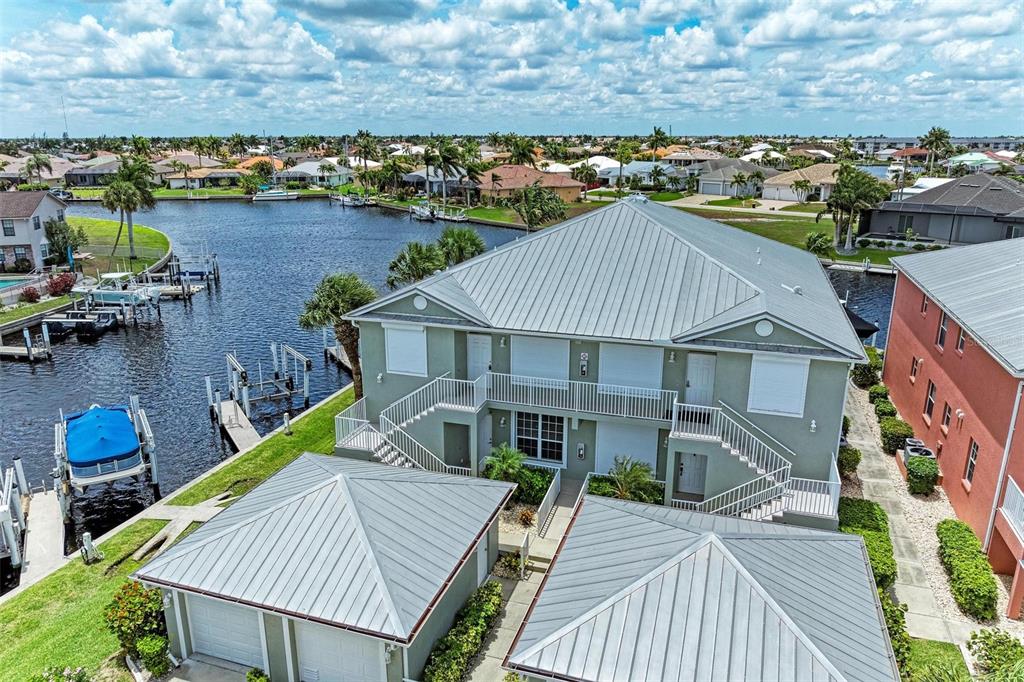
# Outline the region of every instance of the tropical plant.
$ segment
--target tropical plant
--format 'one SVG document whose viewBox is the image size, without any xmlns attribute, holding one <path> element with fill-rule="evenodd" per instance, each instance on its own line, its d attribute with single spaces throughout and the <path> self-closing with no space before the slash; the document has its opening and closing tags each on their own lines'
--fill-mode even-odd
<svg viewBox="0 0 1024 682">
<path fill-rule="evenodd" d="M 741 188 L 745 188 L 749 181 L 747 176 L 742 172 L 736 172 L 730 180 L 729 185 L 736 188 L 736 196 L 739 196 L 741 192 Z"/>
<path fill-rule="evenodd" d="M 692 193 L 696 193 L 699 188 L 699 177 L 695 175 L 689 175 L 686 179 L 685 184 L 687 192 Z"/>
<path fill-rule="evenodd" d="M 822 215 L 830 214 L 835 222 L 834 247 L 839 250 L 840 242 L 845 229 L 846 239 L 844 250 L 848 252 L 853 250 L 854 224 L 862 211 L 871 208 L 888 196 L 890 190 L 873 176 L 844 162 L 835 173 L 837 180 L 826 202 L 825 208 L 817 214 L 816 221 L 820 221 Z"/>
<path fill-rule="evenodd" d="M 151 181 L 153 174 L 152 165 L 143 157 L 135 157 L 121 156 L 119 169 L 114 176 L 114 180 L 104 193 L 104 199 L 112 186 L 119 183 L 130 185 L 136 190 L 135 197 L 122 186 L 108 201 L 102 201 L 102 205 L 110 211 L 119 210 L 126 225 L 129 243 L 129 257 L 134 260 L 136 256 L 134 240 L 134 230 L 133 215 L 135 211 L 152 209 L 157 205 L 152 190 Z M 122 232 L 120 225 L 111 254 L 115 253 Z"/>
<path fill-rule="evenodd" d="M 234 133 L 229 136 L 227 143 L 227 148 L 230 153 L 239 156 L 244 154 L 248 146 L 245 136 L 239 133 Z"/>
<path fill-rule="evenodd" d="M 671 189 L 676 191 L 680 190 L 684 183 L 683 179 L 677 174 L 674 174 L 668 177 L 668 185 Z"/>
<path fill-rule="evenodd" d="M 800 179 L 790 183 L 790 188 L 797 196 L 801 203 L 806 201 L 812 189 L 812 185 L 809 180 L 804 179 Z"/>
<path fill-rule="evenodd" d="M 948 154 L 952 147 L 951 142 L 950 134 L 947 129 L 940 127 L 932 127 L 920 140 L 920 146 L 928 151 L 927 161 L 929 173 L 930 173 L 936 160 Z"/>
<path fill-rule="evenodd" d="M 485 252 L 486 244 L 477 230 L 471 227 L 459 227 L 451 226 L 444 229 L 438 240 L 438 247 L 447 266 L 455 265 Z"/>
<path fill-rule="evenodd" d="M 425 166 L 425 194 L 428 200 L 430 199 L 431 173 L 431 168 L 436 167 L 440 162 L 440 157 L 437 148 L 429 144 L 424 146 L 424 151 L 422 155 L 422 161 Z"/>
<path fill-rule="evenodd" d="M 583 192 L 584 194 L 584 200 L 587 200 L 588 187 L 597 182 L 598 175 L 596 167 L 590 164 L 582 163 L 574 168 L 571 173 L 572 178 L 584 184 Z"/>
<path fill-rule="evenodd" d="M 181 173 L 185 181 L 186 188 L 189 188 L 189 175 L 190 169 L 189 165 L 177 159 L 173 159 L 167 164 L 177 173 Z"/>
<path fill-rule="evenodd" d="M 449 176 L 457 176 L 459 173 L 459 165 L 463 158 L 463 151 L 448 138 L 443 138 L 440 142 L 437 148 L 437 168 L 441 174 L 442 202 L 442 206 L 446 208 L 447 200 L 447 180 Z"/>
<path fill-rule="evenodd" d="M 655 126 L 652 133 L 648 138 L 647 142 L 652 154 L 651 161 L 657 161 L 657 149 L 667 147 L 670 142 L 670 138 L 661 127 Z"/>
<path fill-rule="evenodd" d="M 526 226 L 528 233 L 545 222 L 564 219 L 566 215 L 566 208 L 560 197 L 552 191 L 539 185 L 539 180 L 531 185 L 515 192 L 512 198 L 511 208 Z"/>
<path fill-rule="evenodd" d="M 49 156 L 39 152 L 35 152 L 28 157 L 24 165 L 24 171 L 30 180 L 34 173 L 37 178 L 38 182 L 42 183 L 42 171 L 45 170 L 52 173 L 52 163 Z"/>
<path fill-rule="evenodd" d="M 380 156 L 380 149 L 375 137 L 367 130 L 361 129 L 357 131 L 355 138 L 355 143 L 359 150 L 359 155 L 362 161 L 364 177 L 366 175 L 369 160 L 378 160 Z M 364 196 L 368 195 L 368 188 L 364 183 Z"/>
<path fill-rule="evenodd" d="M 354 273 L 341 273 L 325 276 L 315 289 L 311 297 L 306 301 L 304 310 L 299 318 L 299 325 L 305 329 L 318 329 L 331 326 L 337 340 L 345 351 L 351 364 L 355 396 L 357 400 L 363 397 L 363 383 L 359 351 L 359 330 L 351 321 L 344 319 L 345 315 L 358 308 L 368 304 L 377 298 L 377 293 L 371 286 Z"/>
<path fill-rule="evenodd" d="M 754 185 L 755 191 L 760 192 L 766 177 L 764 173 L 761 169 L 756 169 L 748 175 L 748 182 Z"/>
<path fill-rule="evenodd" d="M 129 182 L 124 180 L 114 180 L 105 188 L 100 201 L 102 207 L 112 212 L 119 212 L 119 225 L 114 248 L 111 252 L 112 256 L 116 249 L 116 245 L 120 238 L 124 225 L 126 213 L 130 215 L 142 207 L 142 198 L 137 188 Z"/>
<path fill-rule="evenodd" d="M 136 645 L 139 655 L 145 669 L 149 671 L 154 678 L 160 678 L 170 671 L 170 661 L 168 657 L 168 641 L 165 636 L 154 634 L 149 634 L 140 638 Z"/>
<path fill-rule="evenodd" d="M 444 257 L 436 244 L 412 241 L 407 243 L 389 264 L 386 284 L 391 290 L 426 278 L 445 267 Z"/>
<path fill-rule="evenodd" d="M 523 452 L 511 446 L 507 443 L 503 443 L 492 449 L 491 454 L 486 457 L 485 464 L 485 473 L 489 479 L 510 482 L 515 482 L 525 467 L 524 463 L 526 456 Z"/>
<path fill-rule="evenodd" d="M 50 254 L 57 264 L 67 263 L 67 254 L 69 247 L 72 253 L 88 243 L 88 237 L 83 227 L 72 227 L 67 222 L 51 218 L 44 223 L 45 236 L 50 246 Z"/>
<path fill-rule="evenodd" d="M 648 463 L 636 460 L 629 456 L 616 455 L 613 464 L 607 475 L 614 488 L 617 499 L 636 500 L 643 498 L 647 487 L 653 479 L 653 472 L 651 467 Z"/>
<path fill-rule="evenodd" d="M 660 190 L 664 188 L 666 173 L 664 169 L 659 165 L 655 165 L 650 169 L 649 176 L 652 184 L 656 190 Z"/>
<path fill-rule="evenodd" d="M 140 156 L 149 156 L 152 149 L 152 144 L 149 138 L 142 136 L 138 136 L 133 134 L 129 141 L 129 146 L 133 155 Z"/>
<path fill-rule="evenodd" d="M 804 247 L 808 251 L 820 258 L 829 257 L 832 245 L 830 236 L 823 232 L 811 232 L 806 235 Z"/>
<path fill-rule="evenodd" d="M 268 181 L 274 174 L 274 164 L 268 159 L 259 159 L 251 164 L 250 171 L 264 181 Z"/>
<path fill-rule="evenodd" d="M 380 174 L 383 181 L 393 192 L 397 190 L 404 176 L 412 170 L 411 166 L 405 161 L 403 157 L 389 156 L 382 163 L 380 170 Z"/>
<path fill-rule="evenodd" d="M 258 174 L 253 173 L 240 176 L 239 179 L 238 184 L 243 193 L 247 195 L 252 195 L 258 192 L 264 181 Z"/>
<path fill-rule="evenodd" d="M 967 646 L 976 660 L 981 672 L 988 675 L 993 675 L 1012 670 L 1019 670 L 1024 661 L 1024 646 L 1019 639 L 1009 632 L 995 628 L 987 628 L 971 633 Z M 1024 677 L 1008 678 L 1005 679 L 1022 680 Z"/>
<path fill-rule="evenodd" d="M 534 150 L 535 148 L 535 142 L 530 138 L 515 136 L 509 141 L 508 147 L 510 156 L 509 163 L 517 165 L 527 165 L 536 168 L 537 161 Z"/>
<path fill-rule="evenodd" d="M 630 163 L 633 159 L 633 150 L 626 142 L 620 142 L 616 149 L 614 160 L 619 163 L 619 171 L 617 185 L 620 189 L 623 185 L 623 175 L 624 165 Z"/>
<path fill-rule="evenodd" d="M 137 581 L 129 580 L 122 584 L 115 593 L 113 599 L 105 608 L 104 617 L 108 630 L 116 637 L 124 650 L 132 656 L 138 656 L 137 645 L 142 638 L 148 635 L 160 635 L 165 634 L 162 593 L 158 588 L 147 588 Z"/>
</svg>

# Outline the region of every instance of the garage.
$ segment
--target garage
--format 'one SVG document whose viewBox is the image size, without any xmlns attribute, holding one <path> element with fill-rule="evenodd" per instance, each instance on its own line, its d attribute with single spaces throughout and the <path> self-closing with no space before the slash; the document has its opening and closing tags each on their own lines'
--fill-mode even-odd
<svg viewBox="0 0 1024 682">
<path fill-rule="evenodd" d="M 724 194 L 722 182 L 710 182 L 700 181 L 699 193 L 703 194 L 718 195 L 722 195 Z"/>
<path fill-rule="evenodd" d="M 377 682 L 386 678 L 383 644 L 378 640 L 339 629 L 303 621 L 294 621 L 300 679 L 306 682 Z"/>
<path fill-rule="evenodd" d="M 251 667 L 264 667 L 263 650 L 259 629 L 259 616 L 256 610 L 212 599 L 187 595 L 187 610 L 193 649 L 196 653 L 204 654 Z"/>
<path fill-rule="evenodd" d="M 606 422 L 598 422 L 596 434 L 596 450 L 595 473 L 605 474 L 613 467 L 615 456 L 628 456 L 635 460 L 648 463 L 655 473 L 657 469 L 657 457 L 659 441 L 659 430 L 657 426 Z"/>
</svg>

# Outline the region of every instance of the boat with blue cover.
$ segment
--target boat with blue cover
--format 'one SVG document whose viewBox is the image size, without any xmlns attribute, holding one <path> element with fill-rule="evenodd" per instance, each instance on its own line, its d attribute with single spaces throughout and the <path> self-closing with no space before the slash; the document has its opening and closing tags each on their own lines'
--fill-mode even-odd
<svg viewBox="0 0 1024 682">
<path fill-rule="evenodd" d="M 144 411 L 139 407 L 138 398 L 133 396 L 128 405 L 101 406 L 94 404 L 86 410 L 61 416 L 61 420 L 55 426 L 55 455 L 58 475 L 67 486 L 83 492 L 90 485 L 111 482 L 132 476 L 140 481 L 147 476 L 151 485 L 157 486 L 158 480 L 153 434 Z"/>
</svg>

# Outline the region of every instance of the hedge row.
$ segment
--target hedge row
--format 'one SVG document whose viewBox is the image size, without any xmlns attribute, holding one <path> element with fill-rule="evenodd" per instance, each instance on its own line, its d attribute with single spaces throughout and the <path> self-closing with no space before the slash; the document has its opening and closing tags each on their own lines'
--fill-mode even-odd
<svg viewBox="0 0 1024 682">
<path fill-rule="evenodd" d="M 841 497 L 839 503 L 838 510 L 839 532 L 860 535 L 864 540 L 866 549 L 876 584 L 880 589 L 886 589 L 894 584 L 897 574 L 897 567 L 889 532 L 887 515 L 880 505 L 872 501 L 857 498 Z"/>
<path fill-rule="evenodd" d="M 911 639 L 906 629 L 905 614 L 907 609 L 906 605 L 898 604 L 893 601 L 885 590 L 879 589 L 879 598 L 884 618 L 898 667 L 901 673 L 901 677 L 906 680 L 910 678 L 910 671 L 909 660 L 911 648 Z"/>
<path fill-rule="evenodd" d="M 914 436 L 913 428 L 906 422 L 894 416 L 884 417 L 879 420 L 880 432 L 883 450 L 888 454 L 895 455 L 897 450 L 904 447 L 906 439 Z"/>
<path fill-rule="evenodd" d="M 949 576 L 951 589 L 954 599 L 964 613 L 979 620 L 995 618 L 997 594 L 995 577 L 980 542 L 969 525 L 956 519 L 945 519 L 937 524 L 936 531 L 939 541 L 939 557 Z"/>
<path fill-rule="evenodd" d="M 465 675 L 469 662 L 479 651 L 483 640 L 502 608 L 502 586 L 498 581 L 490 580 L 476 590 L 456 616 L 455 623 L 449 632 L 436 642 L 424 671 L 424 682 L 459 682 Z"/>
</svg>

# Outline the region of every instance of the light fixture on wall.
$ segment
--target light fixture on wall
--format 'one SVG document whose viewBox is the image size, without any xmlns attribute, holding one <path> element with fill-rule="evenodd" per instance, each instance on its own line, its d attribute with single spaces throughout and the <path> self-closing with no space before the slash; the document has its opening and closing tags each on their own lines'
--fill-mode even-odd
<svg viewBox="0 0 1024 682">
<path fill-rule="evenodd" d="M 815 434 L 816 430 L 816 421 L 812 418 L 810 425 L 810 432 Z"/>
<path fill-rule="evenodd" d="M 378 373 L 376 377 L 376 382 L 379 384 L 383 383 L 383 375 L 382 373 Z"/>
<path fill-rule="evenodd" d="M 502 337 L 499 337 L 499 347 L 504 348 L 506 345 L 506 341 L 504 336 L 500 336 Z"/>
<path fill-rule="evenodd" d="M 506 427 L 507 423 L 506 417 L 502 416 L 499 420 L 499 427 L 503 428 Z"/>
<path fill-rule="evenodd" d="M 676 359 L 676 353 L 673 349 L 669 354 L 669 358 L 668 362 L 671 363 L 675 363 Z"/>
</svg>

